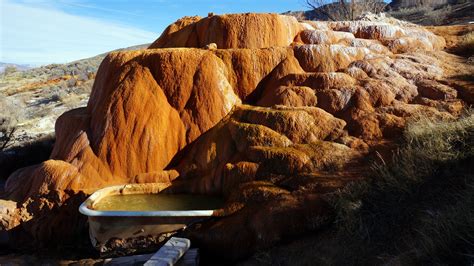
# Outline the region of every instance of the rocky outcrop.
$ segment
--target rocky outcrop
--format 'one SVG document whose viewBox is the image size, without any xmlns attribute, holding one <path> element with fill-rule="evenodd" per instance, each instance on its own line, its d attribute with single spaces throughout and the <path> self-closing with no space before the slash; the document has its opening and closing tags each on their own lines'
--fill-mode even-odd
<svg viewBox="0 0 474 266">
<path fill-rule="evenodd" d="M 4 228 L 8 230 L 17 226 L 19 221 L 18 216 L 15 210 L 17 206 L 16 202 L 12 201 L 4 200 L 0 200 L 0 228 Z"/>
<path fill-rule="evenodd" d="M 293 18 L 276 15 L 243 14 L 181 19 L 167 28 L 161 37 L 146 50 L 110 53 L 102 62 L 87 107 L 64 113 L 56 123 L 57 140 L 49 161 L 19 170 L 10 177 L 6 185 L 7 196 L 32 215 L 29 221 L 23 221 L 22 229 L 36 240 L 44 243 L 60 236 L 62 240 L 72 238 L 84 225 L 77 217 L 77 205 L 85 195 L 108 185 L 157 182 L 171 184 L 169 191 L 217 194 L 226 198 L 229 216 L 189 230 L 188 235 L 206 251 L 222 251 L 236 259 L 285 239 L 319 228 L 331 221 L 333 215 L 323 196 L 342 187 L 349 181 L 364 177 L 365 165 L 357 163 L 382 140 L 397 137 L 410 116 L 420 113 L 449 119 L 457 115 L 466 105 L 457 92 L 460 88 L 451 86 L 444 81 L 451 71 L 449 55 L 441 51 L 444 45 L 443 39 L 418 26 L 365 21 L 345 22 L 298 22 Z M 467 65 L 457 71 L 472 71 Z M 70 224 L 67 230 L 62 224 Z"/>
</svg>

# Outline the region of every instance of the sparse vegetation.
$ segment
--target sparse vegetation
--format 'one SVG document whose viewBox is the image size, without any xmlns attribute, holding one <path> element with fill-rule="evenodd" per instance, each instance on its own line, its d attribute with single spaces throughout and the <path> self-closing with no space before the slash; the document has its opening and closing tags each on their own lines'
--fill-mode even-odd
<svg viewBox="0 0 474 266">
<path fill-rule="evenodd" d="M 0 119 L 0 150 L 6 150 L 25 143 L 35 142 L 39 138 L 51 133 L 54 129 L 54 122 L 58 116 L 68 110 L 86 105 L 92 86 L 98 66 L 106 55 L 100 55 L 95 57 L 78 61 L 64 65 L 54 64 L 22 71 L 5 71 L 0 77 L 0 95 L 2 99 Z"/>
<path fill-rule="evenodd" d="M 427 25 L 443 25 L 447 19 L 452 10 L 452 8 L 450 5 L 446 5 L 436 9 L 433 9 L 425 13 L 425 19 L 424 24 Z"/>
<path fill-rule="evenodd" d="M 7 148 L 10 144 L 14 134 L 17 128 L 17 124 L 19 120 L 18 110 L 12 106 L 12 104 L 5 98 L 0 98 L 0 152 Z"/>
<path fill-rule="evenodd" d="M 429 6 L 425 6 L 406 8 L 401 8 L 397 10 L 389 12 L 389 14 L 394 17 L 398 19 L 409 21 L 417 24 L 426 25 L 443 25 L 448 17 L 448 15 L 452 13 L 452 5 L 445 5 L 437 7 Z"/>
<path fill-rule="evenodd" d="M 341 195 L 335 204 L 338 214 L 338 226 L 341 230 L 341 237 L 351 239 L 349 244 L 354 252 L 347 257 L 380 254 L 402 261 L 409 259 L 417 262 L 440 263 L 454 262 L 464 264 L 473 261 L 474 241 L 474 173 L 473 169 L 474 155 L 474 112 L 470 111 L 462 118 L 457 121 L 440 121 L 423 118 L 409 124 L 404 135 L 404 144 L 395 154 L 392 161 L 387 163 L 382 160 L 374 169 L 374 174 L 368 182 L 355 184 Z"/>
<path fill-rule="evenodd" d="M 377 0 L 362 0 L 358 1 L 336 0 L 306 0 L 306 3 L 309 8 L 313 9 L 317 17 L 323 17 L 330 20 L 334 21 L 343 20 L 354 20 L 365 12 L 379 13 L 383 11 L 386 5 L 383 1 Z"/>
<path fill-rule="evenodd" d="M 17 68 L 14 66 L 6 66 L 3 73 L 5 76 L 13 73 L 17 72 Z"/>
<path fill-rule="evenodd" d="M 6 118 L 0 118 L 0 151 L 4 150 L 9 144 L 12 138 L 14 133 L 16 130 L 16 126 L 12 125 L 14 124 L 10 119 Z"/>
<path fill-rule="evenodd" d="M 474 30 L 463 35 L 461 41 L 458 45 L 458 50 L 462 53 L 466 54 L 467 55 L 474 55 Z"/>
<path fill-rule="evenodd" d="M 398 19 L 421 25 L 460 25 L 469 23 L 472 19 L 472 15 L 474 8 L 474 2 L 470 1 L 460 0 L 449 1 L 449 3 L 439 4 L 432 2 L 418 2 L 414 1 L 409 5 L 393 6 L 382 1 L 370 0 L 372 1 L 346 1 L 324 0 L 305 0 L 305 4 L 311 10 L 305 11 L 289 11 L 283 14 L 295 16 L 299 20 L 353 20 L 365 12 L 370 12 L 375 13 L 384 12 L 388 15 Z M 353 10 L 350 6 L 354 6 Z"/>
</svg>

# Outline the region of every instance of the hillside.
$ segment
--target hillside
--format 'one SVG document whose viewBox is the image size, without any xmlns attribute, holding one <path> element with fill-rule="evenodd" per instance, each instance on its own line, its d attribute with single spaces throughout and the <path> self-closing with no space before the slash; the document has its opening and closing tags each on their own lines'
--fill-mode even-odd
<svg viewBox="0 0 474 266">
<path fill-rule="evenodd" d="M 433 25 L 446 25 L 467 24 L 472 21 L 474 21 L 474 1 L 446 1 L 442 0 L 440 1 L 392 1 L 392 3 L 384 8 L 384 12 L 389 16 L 393 17 L 400 20 L 407 21 L 417 24 L 426 26 Z M 318 9 L 326 10 L 339 9 L 338 5 L 334 4 L 329 4 L 315 10 L 299 11 L 289 11 L 282 14 L 294 16 L 300 20 L 329 20 L 329 18 L 322 12 Z"/>
<path fill-rule="evenodd" d="M 452 25 L 467 24 L 470 22 L 474 21 L 474 1 L 459 1 L 459 3 L 451 4 L 448 3 L 439 5 L 426 5 L 406 7 L 398 7 L 396 6 L 390 9 L 387 9 L 388 14 L 398 19 L 409 21 L 416 24 L 429 26 L 430 25 Z"/>
</svg>

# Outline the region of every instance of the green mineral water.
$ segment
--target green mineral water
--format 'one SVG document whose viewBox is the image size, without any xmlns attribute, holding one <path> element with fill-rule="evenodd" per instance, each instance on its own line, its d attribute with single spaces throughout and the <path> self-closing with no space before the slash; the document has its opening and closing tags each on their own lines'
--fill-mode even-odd
<svg viewBox="0 0 474 266">
<path fill-rule="evenodd" d="M 114 195 L 108 196 L 102 199 L 93 206 L 94 210 L 105 211 L 171 211 L 194 210 L 212 210 L 221 208 L 223 205 L 223 200 L 220 198 L 202 195 L 182 194 L 131 194 L 125 195 L 119 194 L 121 195 Z"/>
</svg>

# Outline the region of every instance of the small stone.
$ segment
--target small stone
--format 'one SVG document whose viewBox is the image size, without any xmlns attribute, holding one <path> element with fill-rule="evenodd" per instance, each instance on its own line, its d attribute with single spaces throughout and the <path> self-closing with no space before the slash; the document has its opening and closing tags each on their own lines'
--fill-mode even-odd
<svg viewBox="0 0 474 266">
<path fill-rule="evenodd" d="M 204 46 L 204 49 L 209 50 L 216 50 L 217 48 L 217 44 L 215 43 L 209 43 L 211 44 L 206 44 L 208 45 Z"/>
</svg>

